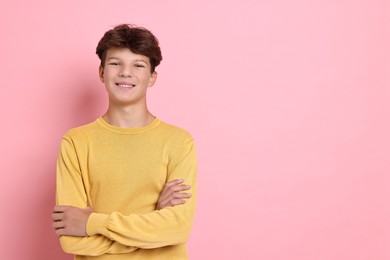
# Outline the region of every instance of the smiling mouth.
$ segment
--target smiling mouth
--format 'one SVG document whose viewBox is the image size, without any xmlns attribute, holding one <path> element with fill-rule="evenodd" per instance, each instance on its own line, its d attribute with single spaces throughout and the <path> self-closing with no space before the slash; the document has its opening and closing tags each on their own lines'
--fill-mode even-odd
<svg viewBox="0 0 390 260">
<path fill-rule="evenodd" d="M 131 88 L 135 87 L 135 84 L 130 84 L 116 83 L 117 86 L 125 88 Z"/>
</svg>

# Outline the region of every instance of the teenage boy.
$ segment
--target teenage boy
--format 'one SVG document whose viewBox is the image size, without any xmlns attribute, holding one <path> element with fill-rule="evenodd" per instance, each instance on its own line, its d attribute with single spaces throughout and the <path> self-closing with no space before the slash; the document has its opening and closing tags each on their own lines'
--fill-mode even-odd
<svg viewBox="0 0 390 260">
<path fill-rule="evenodd" d="M 108 111 L 94 122 L 68 131 L 62 139 L 57 165 L 56 205 L 52 215 L 54 229 L 59 237 L 64 252 L 75 254 L 75 259 L 188 259 L 185 244 L 189 236 L 194 214 L 196 191 L 196 158 L 193 139 L 185 130 L 165 123 L 151 114 L 147 108 L 146 97 L 147 89 L 153 86 L 157 77 L 156 67 L 162 59 L 158 41 L 152 33 L 144 28 L 124 24 L 107 31 L 97 46 L 96 52 L 100 59 L 99 75 L 108 92 L 109 104 Z M 191 187 L 191 194 L 184 192 Z"/>
</svg>

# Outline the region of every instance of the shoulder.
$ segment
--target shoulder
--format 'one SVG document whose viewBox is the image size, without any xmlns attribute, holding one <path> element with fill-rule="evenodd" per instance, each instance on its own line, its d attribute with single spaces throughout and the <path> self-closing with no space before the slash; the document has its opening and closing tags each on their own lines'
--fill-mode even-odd
<svg viewBox="0 0 390 260">
<path fill-rule="evenodd" d="M 63 140 L 70 141 L 70 142 L 82 140 L 86 140 L 88 136 L 89 135 L 94 132 L 94 131 L 97 127 L 96 121 L 89 123 L 84 125 L 69 129 L 64 135 L 63 138 Z"/>
<path fill-rule="evenodd" d="M 186 130 L 180 127 L 162 122 L 160 122 L 162 131 L 166 133 L 167 137 L 164 141 L 166 147 L 169 154 L 170 161 L 170 165 L 176 165 L 181 162 L 185 158 L 189 158 L 192 162 L 196 162 L 196 156 L 194 139 L 190 133 Z"/>
<path fill-rule="evenodd" d="M 186 130 L 180 127 L 170 124 L 161 121 L 158 128 L 159 128 L 159 137 L 155 136 L 160 140 L 157 142 L 162 142 L 165 147 L 169 150 L 172 155 L 176 154 L 185 154 L 189 151 L 194 149 L 195 144 L 193 136 Z"/>
<path fill-rule="evenodd" d="M 162 134 L 167 136 L 168 137 L 178 140 L 188 141 L 192 141 L 193 139 L 192 135 L 186 130 L 182 128 L 181 127 L 166 123 L 165 122 L 160 120 L 160 126 L 159 128 Z"/>
</svg>

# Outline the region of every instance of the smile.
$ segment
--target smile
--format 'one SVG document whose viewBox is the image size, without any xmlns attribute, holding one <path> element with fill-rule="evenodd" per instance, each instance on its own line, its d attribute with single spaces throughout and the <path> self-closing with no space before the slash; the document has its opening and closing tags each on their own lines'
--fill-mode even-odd
<svg viewBox="0 0 390 260">
<path fill-rule="evenodd" d="M 130 88 L 135 87 L 135 84 L 121 83 L 115 83 L 117 86 L 125 88 Z"/>
</svg>

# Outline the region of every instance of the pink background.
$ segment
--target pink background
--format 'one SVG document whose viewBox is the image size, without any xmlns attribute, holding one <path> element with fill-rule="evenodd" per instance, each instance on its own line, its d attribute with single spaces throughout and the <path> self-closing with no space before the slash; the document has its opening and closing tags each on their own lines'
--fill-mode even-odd
<svg viewBox="0 0 390 260">
<path fill-rule="evenodd" d="M 72 257 L 63 253 L 51 228 L 50 212 L 54 204 L 55 163 L 60 139 L 67 129 L 94 120 L 104 112 L 107 104 L 104 87 L 98 80 L 98 59 L 94 52 L 97 42 L 106 30 L 119 23 L 135 23 L 151 29 L 160 40 L 164 59 L 158 70 L 159 76 L 157 83 L 150 91 L 150 110 L 165 121 L 187 128 L 195 136 L 199 158 L 199 195 L 196 220 L 188 247 L 192 259 L 254 259 L 287 260 L 390 259 L 390 155 L 389 31 L 390 3 L 384 0 L 366 0 L 182 1 L 48 1 L 8 1 L 0 4 L 1 40 L 1 135 L 1 234 L 0 239 L 1 259 L 64 260 Z"/>
</svg>

